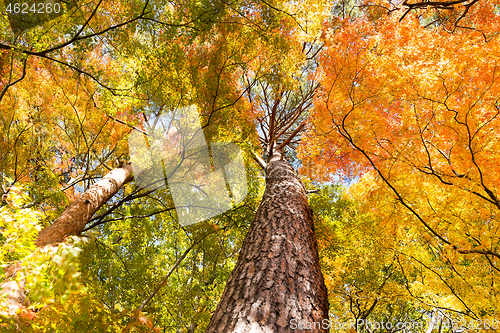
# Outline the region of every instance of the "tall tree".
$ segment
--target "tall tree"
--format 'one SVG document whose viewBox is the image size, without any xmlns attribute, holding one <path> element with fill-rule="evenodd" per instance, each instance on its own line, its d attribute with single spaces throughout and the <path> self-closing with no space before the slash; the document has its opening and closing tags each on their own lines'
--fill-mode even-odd
<svg viewBox="0 0 500 333">
<path fill-rule="evenodd" d="M 312 213 L 304 185 L 286 159 L 284 149 L 297 140 L 297 136 L 306 124 L 304 117 L 311 103 L 314 93 L 315 87 L 311 87 L 300 95 L 296 92 L 279 90 L 274 91 L 271 84 L 261 84 L 261 94 L 250 98 L 259 100 L 254 103 L 260 106 L 263 114 L 257 118 L 261 132 L 260 140 L 267 157 L 267 163 L 259 156 L 254 156 L 264 170 L 266 179 L 266 188 L 261 202 L 246 236 L 236 265 L 227 283 L 223 294 L 206 332 L 288 332 L 291 326 L 300 327 L 313 327 L 316 332 L 329 331 L 324 327 L 318 325 L 328 318 L 328 297 L 320 267 Z"/>
</svg>

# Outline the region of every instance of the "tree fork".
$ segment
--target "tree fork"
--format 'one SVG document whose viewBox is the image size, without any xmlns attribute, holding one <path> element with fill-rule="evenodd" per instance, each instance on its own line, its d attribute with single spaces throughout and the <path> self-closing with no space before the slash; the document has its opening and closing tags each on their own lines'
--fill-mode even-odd
<svg viewBox="0 0 500 333">
<path fill-rule="evenodd" d="M 267 332 L 291 332 L 293 324 L 302 325 L 319 323 L 328 318 L 328 305 L 327 290 L 320 269 L 318 251 L 311 210 L 309 206 L 304 185 L 287 161 L 282 159 L 281 154 L 275 151 L 266 168 L 266 191 L 245 239 L 236 265 L 228 281 L 220 301 L 205 333 L 232 332 L 250 333 Z M 329 332 L 317 324 L 314 332 Z"/>
</svg>

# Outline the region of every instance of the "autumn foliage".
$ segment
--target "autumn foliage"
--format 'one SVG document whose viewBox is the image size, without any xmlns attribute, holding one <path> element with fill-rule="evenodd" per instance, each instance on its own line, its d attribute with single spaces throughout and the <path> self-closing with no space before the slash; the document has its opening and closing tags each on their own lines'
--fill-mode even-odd
<svg viewBox="0 0 500 333">
<path fill-rule="evenodd" d="M 337 25 L 326 25 L 323 36 L 325 47 L 319 58 L 317 77 L 322 86 L 322 92 L 313 112 L 314 127 L 309 131 L 314 138 L 304 143 L 300 152 L 307 166 L 318 164 L 323 171 L 316 178 L 323 179 L 336 172 L 360 178 L 347 194 L 359 203 L 359 213 L 371 219 L 379 233 L 390 235 L 376 251 L 392 255 L 385 259 L 387 266 L 402 276 L 400 282 L 406 295 L 425 309 L 438 308 L 453 315 L 462 314 L 471 319 L 495 318 L 499 314 L 497 289 L 500 258 L 498 222 L 500 215 L 500 148 L 500 67 L 500 46 L 497 38 L 484 38 L 494 32 L 499 21 L 491 2 L 481 2 L 473 15 L 464 19 L 477 29 L 458 29 L 452 33 L 445 27 L 429 27 L 426 12 L 407 16 L 401 21 L 401 11 L 379 18 L 346 18 Z M 363 237 L 375 237 L 369 227 Z"/>
<path fill-rule="evenodd" d="M 455 322 L 471 331 L 489 331 L 484 322 L 500 321 L 500 115 L 500 0 L 425 0 L 268 1 L 89 1 L 80 3 L 53 20 L 15 33 L 5 16 L 0 23 L 0 282 L 24 284 L 28 301 L 15 307 L 0 301 L 0 328 L 12 331 L 160 331 L 202 332 L 208 325 L 265 189 L 263 174 L 254 160 L 263 165 L 273 146 L 283 148 L 283 158 L 300 171 L 313 213 L 321 266 L 328 290 L 331 320 L 411 321 L 425 325 L 414 332 L 443 331 Z M 82 235 L 86 242 L 76 238 L 52 248 L 36 249 L 35 235 L 54 221 L 66 207 L 104 175 L 129 160 L 127 138 L 133 128 L 144 130 L 156 116 L 189 104 L 197 104 L 206 141 L 238 143 L 245 155 L 249 195 L 238 208 L 186 229 L 178 224 L 170 193 L 149 191 L 129 182 L 91 218 Z M 358 333 L 369 329 L 357 326 Z"/>
</svg>

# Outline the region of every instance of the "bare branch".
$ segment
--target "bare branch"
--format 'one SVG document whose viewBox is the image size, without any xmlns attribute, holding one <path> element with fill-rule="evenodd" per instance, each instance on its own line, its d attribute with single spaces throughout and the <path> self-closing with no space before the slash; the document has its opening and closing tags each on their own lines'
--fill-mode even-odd
<svg viewBox="0 0 500 333">
<path fill-rule="evenodd" d="M 263 170 L 265 170 L 267 165 L 263 159 L 253 151 L 251 151 L 251 155 L 252 154 L 254 159 L 259 165 Z"/>
<path fill-rule="evenodd" d="M 278 151 L 282 150 L 285 146 L 289 144 L 292 139 L 300 132 L 305 125 L 306 121 L 304 120 L 292 133 L 291 135 L 276 148 Z"/>
<path fill-rule="evenodd" d="M 135 126 L 128 124 L 125 122 L 114 117 L 110 115 L 108 115 L 108 117 L 121 124 L 125 125 L 138 131 L 146 135 L 150 135 L 148 133 L 141 129 Z"/>
<path fill-rule="evenodd" d="M 25 78 L 26 73 L 27 59 L 23 59 L 23 68 L 21 77 L 17 79 L 13 82 L 11 82 L 12 76 L 12 68 L 13 70 L 12 64 L 13 60 L 13 56 L 12 54 L 11 63 L 11 70 L 9 80 L 9 82 L 5 85 L 0 94 L 0 101 L 2 100 L 5 94 L 10 87 L 16 84 Z"/>
</svg>

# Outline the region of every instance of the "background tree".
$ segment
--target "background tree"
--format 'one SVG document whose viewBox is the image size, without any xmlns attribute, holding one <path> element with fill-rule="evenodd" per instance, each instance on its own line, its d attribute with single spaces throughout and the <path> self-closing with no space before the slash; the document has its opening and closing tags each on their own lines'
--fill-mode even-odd
<svg viewBox="0 0 500 333">
<path fill-rule="evenodd" d="M 342 26 L 325 30 L 325 50 L 319 58 L 323 98 L 314 107 L 315 128 L 309 132 L 315 137 L 304 145 L 301 156 L 313 164 L 321 164 L 325 176 L 338 170 L 361 178 L 351 192 L 361 203 L 361 213 L 373 215 L 382 232 L 393 235 L 394 242 L 390 247 L 407 293 L 429 311 L 435 309 L 448 318 L 491 319 L 498 313 L 495 288 L 498 278 L 498 222 L 497 173 L 493 171 L 498 159 L 498 140 L 497 70 L 498 40 L 485 40 L 483 31 L 456 30 L 452 35 L 446 29 L 425 27 L 421 18 L 408 14 L 401 22 L 397 15 L 369 20 L 363 18 L 346 20 Z M 469 15 L 483 15 L 488 8 L 492 24 L 498 20 L 492 4 L 472 8 Z"/>
<path fill-rule="evenodd" d="M 319 186 L 319 193 L 311 196 L 310 203 L 313 210 L 318 241 L 321 267 L 329 293 L 331 330 L 342 331 L 344 322 L 355 328 L 357 332 L 388 332 L 387 326 L 380 323 L 392 323 L 394 330 L 401 330 L 406 327 L 396 328 L 397 323 L 409 323 L 406 329 L 421 332 L 427 325 L 427 309 L 406 292 L 404 275 L 399 270 L 393 248 L 398 241 L 394 234 L 389 233 L 378 222 L 377 216 L 364 212 L 358 198 L 349 195 L 344 187 L 340 185 Z"/>
</svg>

